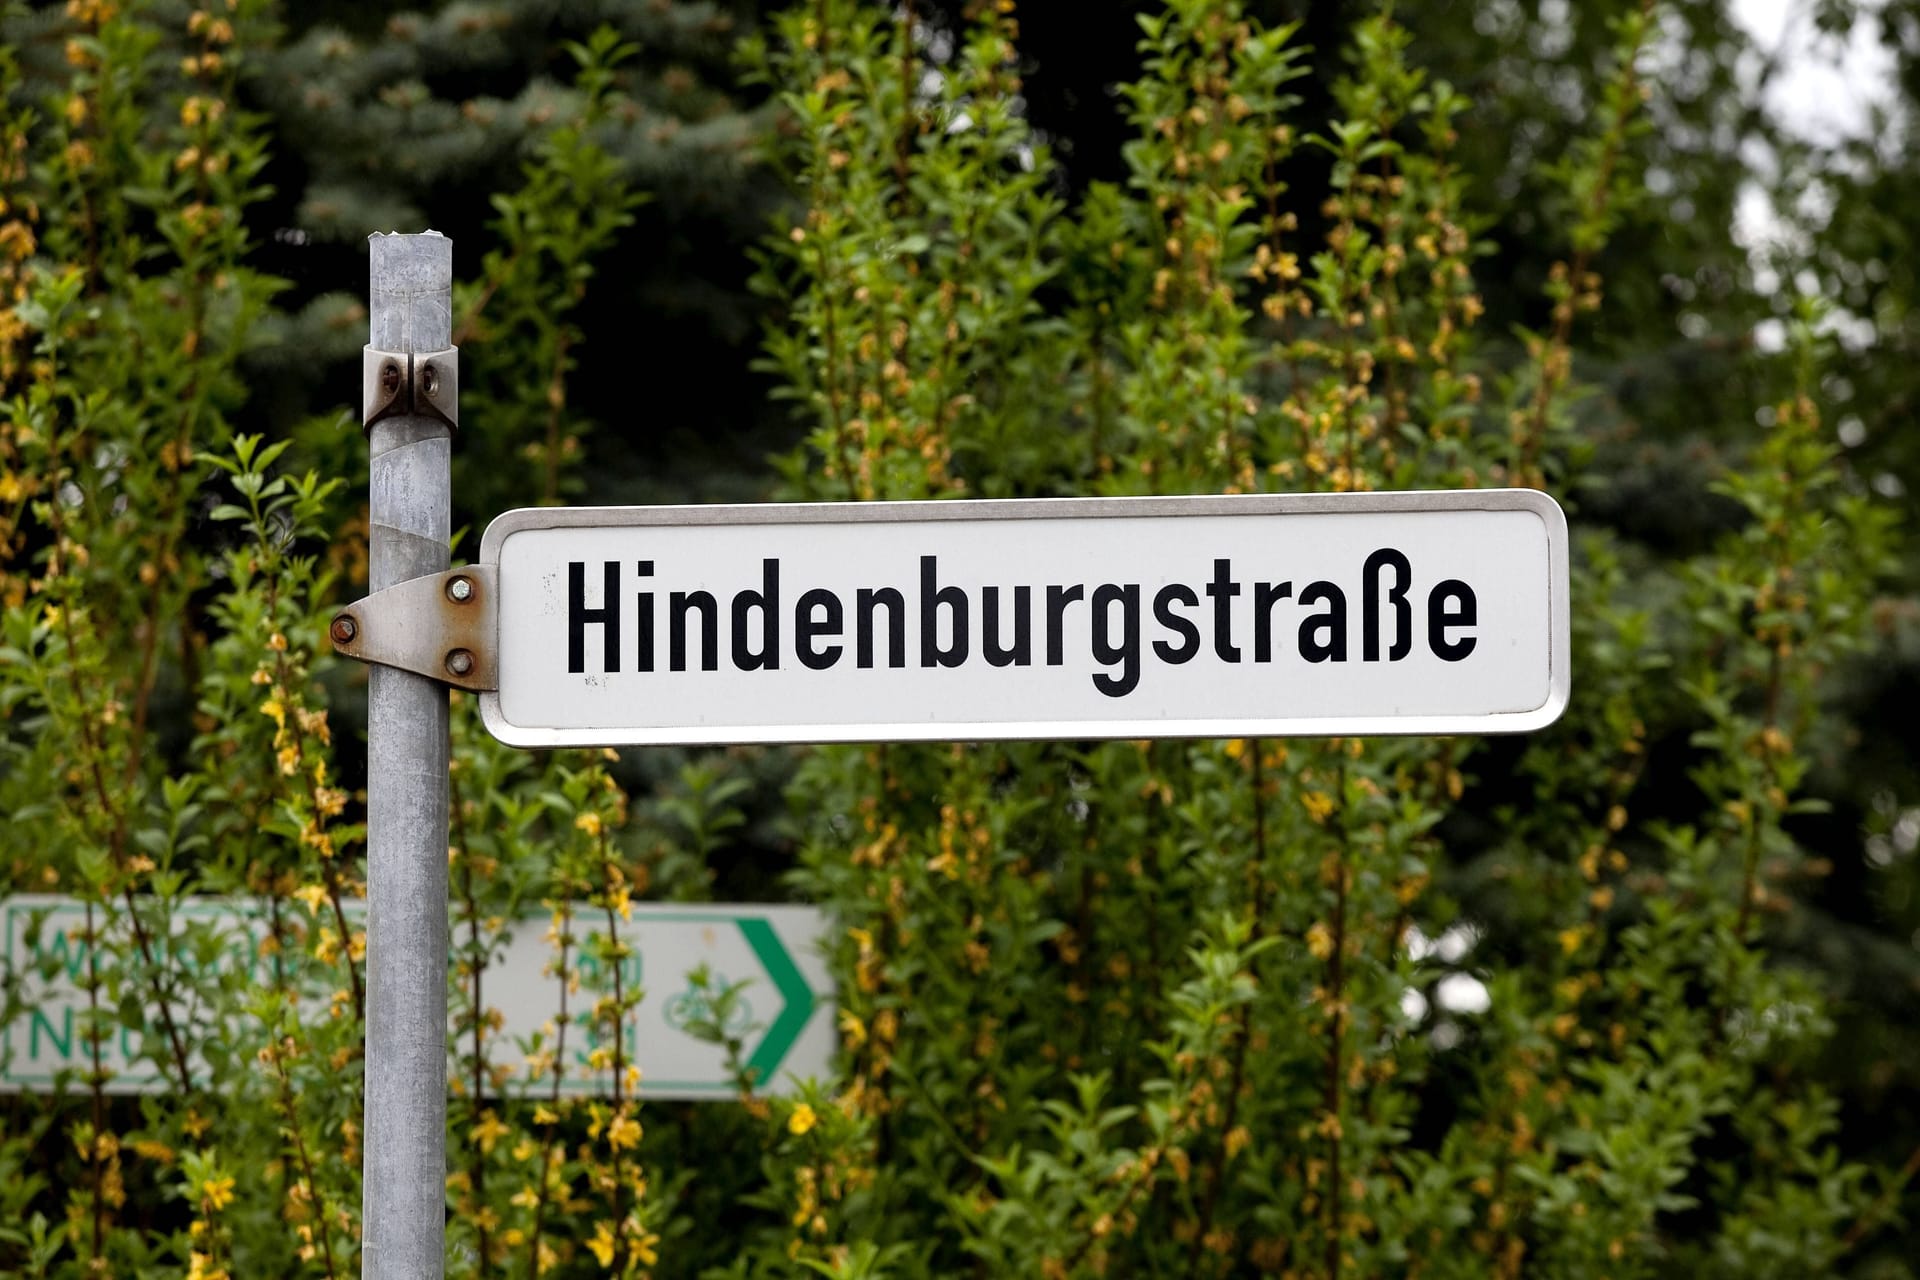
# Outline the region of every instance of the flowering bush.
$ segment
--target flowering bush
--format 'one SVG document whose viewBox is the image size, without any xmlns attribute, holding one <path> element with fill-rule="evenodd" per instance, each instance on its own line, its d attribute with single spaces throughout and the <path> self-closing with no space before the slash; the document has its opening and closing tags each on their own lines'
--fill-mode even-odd
<svg viewBox="0 0 1920 1280">
<path fill-rule="evenodd" d="M 1761 363 L 1768 424 L 1717 490 L 1738 516 L 1716 543 L 1668 563 L 1585 529 L 1574 562 L 1576 700 L 1562 723 L 1529 739 L 875 746 L 806 752 L 790 782 L 798 895 L 831 913 L 840 1062 L 789 1097 L 697 1106 L 650 1103 L 625 1030 L 644 999 L 619 928 L 637 899 L 709 895 L 707 860 L 743 828 L 757 755 L 675 759 L 658 791 L 630 796 L 602 754 L 510 752 L 454 701 L 449 1275 L 1206 1276 L 1828 1274 L 1891 1220 L 1899 1182 L 1839 1157 L 1834 1106 L 1809 1063 L 1829 1028 L 1825 994 L 1766 950 L 1820 861 L 1797 838 L 1830 668 L 1863 645 L 1889 532 L 1824 442 L 1816 317 L 1809 310 L 1790 356 Z M 359 454 L 332 414 L 264 434 L 243 430 L 278 283 L 250 265 L 270 138 L 237 89 L 278 40 L 264 0 L 196 8 L 72 0 L 59 15 L 58 87 L 36 91 L 0 46 L 0 885 L 69 897 L 77 914 L 28 913 L 0 1016 L 69 1055 L 46 1094 L 0 1099 L 0 1268 L 21 1275 L 345 1276 L 358 1272 L 365 944 L 357 674 L 330 657 L 325 619 L 365 581 Z M 1573 344 L 1605 300 L 1597 263 L 1641 189 L 1631 162 L 1654 18 L 1625 16 L 1584 137 L 1550 169 L 1569 216 L 1535 329 L 1487 337 L 1475 263 L 1494 251 L 1459 155 L 1465 96 L 1413 65 L 1406 30 L 1385 15 L 1354 26 L 1327 113 L 1308 111 L 1302 45 L 1231 0 L 1175 0 L 1142 19 L 1144 72 L 1124 89 L 1127 179 L 1067 199 L 1024 112 L 1013 6 L 977 3 L 952 30 L 856 0 L 818 0 L 776 17 L 745 53 L 780 113 L 772 152 L 800 199 L 761 251 L 757 284 L 779 310 L 764 361 L 806 433 L 779 465 L 788 497 L 842 499 L 1540 486 L 1573 498 L 1588 482 Z M 587 289 L 638 201 L 596 128 L 625 110 L 611 33 L 576 46 L 574 95 L 495 203 L 494 248 L 456 298 L 473 405 L 509 431 L 470 483 L 489 500 L 566 494 L 585 451 L 564 412 Z M 541 915 L 561 1018 L 509 1047 L 488 994 L 505 923 Z M 1644 805 L 1651 743 L 1691 738 L 1685 807 Z M 27 993 L 64 980 L 85 1006 L 69 1026 L 40 1025 Z M 729 1041 L 737 989 L 716 988 L 704 1030 Z M 1325 202 L 1301 208 L 1285 175 L 1323 173 Z M 564 1087 L 582 1069 L 606 1076 L 603 1097 Z"/>
</svg>

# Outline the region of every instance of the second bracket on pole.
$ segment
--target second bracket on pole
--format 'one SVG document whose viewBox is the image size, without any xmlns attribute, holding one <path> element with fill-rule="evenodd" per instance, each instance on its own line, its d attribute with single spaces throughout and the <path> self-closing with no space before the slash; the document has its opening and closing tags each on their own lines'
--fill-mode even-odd
<svg viewBox="0 0 1920 1280">
<path fill-rule="evenodd" d="M 436 419 L 458 431 L 458 347 L 449 347 L 441 351 L 414 353 L 387 351 L 368 345 L 363 348 L 363 427 L 369 427 L 383 418 L 398 415 L 416 415 Z"/>
</svg>

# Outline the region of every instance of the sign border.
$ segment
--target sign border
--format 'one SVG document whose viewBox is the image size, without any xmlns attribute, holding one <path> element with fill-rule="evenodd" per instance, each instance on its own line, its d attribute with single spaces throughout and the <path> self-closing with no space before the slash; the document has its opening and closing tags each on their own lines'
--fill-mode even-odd
<svg viewBox="0 0 1920 1280">
<path fill-rule="evenodd" d="M 1005 721 L 963 725 L 915 722 L 844 725 L 717 725 L 618 732 L 605 728 L 557 728 L 514 724 L 502 714 L 498 690 L 479 694 L 483 725 L 500 742 L 518 748 L 677 745 L 720 745 L 1351 736 L 1439 736 L 1525 733 L 1543 728 L 1560 718 L 1571 696 L 1571 643 L 1568 530 L 1564 513 L 1553 497 L 1536 489 L 1506 489 L 1332 493 L 683 505 L 672 506 L 519 508 L 502 513 L 486 526 L 477 563 L 498 567 L 504 542 L 517 532 L 545 529 L 763 525 L 826 525 L 1166 517 L 1422 513 L 1456 511 L 1527 511 L 1541 519 L 1548 541 L 1549 678 L 1547 699 L 1533 710 L 1469 715 L 1315 717 L 1224 720 Z"/>
</svg>

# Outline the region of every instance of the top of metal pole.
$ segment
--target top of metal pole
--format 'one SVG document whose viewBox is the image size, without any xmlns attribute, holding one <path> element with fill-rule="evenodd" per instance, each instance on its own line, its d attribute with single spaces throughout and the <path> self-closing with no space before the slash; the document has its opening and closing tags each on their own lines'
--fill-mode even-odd
<svg viewBox="0 0 1920 1280">
<path fill-rule="evenodd" d="M 452 240 L 431 229 L 422 233 L 377 233 L 370 236 L 370 345 L 379 349 L 398 352 L 431 352 L 451 346 Z"/>
</svg>

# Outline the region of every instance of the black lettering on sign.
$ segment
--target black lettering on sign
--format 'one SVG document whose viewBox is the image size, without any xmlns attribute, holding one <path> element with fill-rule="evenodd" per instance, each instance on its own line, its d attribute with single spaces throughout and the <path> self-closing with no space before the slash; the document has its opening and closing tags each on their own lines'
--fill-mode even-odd
<svg viewBox="0 0 1920 1280">
<path fill-rule="evenodd" d="M 1240 659 L 1240 651 L 1231 640 L 1231 600 L 1240 594 L 1241 588 L 1237 582 L 1232 581 L 1230 559 L 1214 559 L 1214 577 L 1205 588 L 1207 595 L 1214 600 L 1214 646 L 1216 654 L 1222 661 L 1237 663 Z"/>
<path fill-rule="evenodd" d="M 624 634 L 634 638 L 635 671 L 652 674 L 659 663 L 659 629 L 665 627 L 667 670 L 686 672 L 698 644 L 698 671 L 717 671 L 724 651 L 737 671 L 779 670 L 785 652 L 810 671 L 830 670 L 852 649 L 859 669 L 906 668 L 909 617 L 917 627 L 921 668 L 962 668 L 972 658 L 975 608 L 984 663 L 995 669 L 1034 666 L 1043 624 L 1045 665 L 1064 666 L 1071 628 L 1077 660 L 1092 659 L 1094 688 L 1109 698 L 1127 697 L 1146 680 L 1143 592 L 1151 589 L 1151 657 L 1172 667 L 1201 658 L 1211 626 L 1211 660 L 1236 665 L 1244 659 L 1233 626 L 1251 616 L 1251 662 L 1273 664 L 1292 624 L 1300 660 L 1314 664 L 1348 662 L 1351 638 L 1348 596 L 1340 582 L 1353 586 L 1352 563 L 1330 566 L 1340 578 L 1310 581 L 1295 595 L 1295 580 L 1238 582 L 1228 557 L 1207 557 L 1189 567 L 1210 566 L 1204 581 L 1196 571 L 1186 582 L 1046 585 L 1043 616 L 1035 618 L 1039 586 L 942 583 L 937 555 L 917 555 L 919 571 L 914 586 L 852 588 L 851 602 L 829 587 L 802 591 L 788 613 L 782 606 L 780 557 L 761 557 L 760 583 L 727 594 L 721 588 L 667 591 L 652 560 L 634 560 L 636 620 L 633 632 L 622 631 L 622 561 L 567 561 L 567 670 L 586 675 L 588 630 L 600 627 L 601 670 L 610 675 L 622 671 Z M 1360 657 L 1367 663 L 1403 661 L 1415 646 L 1412 555 L 1388 545 L 1373 550 L 1358 568 Z M 1428 591 L 1424 635 L 1434 656 L 1460 663 L 1477 650 L 1478 599 L 1467 581 L 1446 577 Z M 1070 625 L 1073 604 L 1086 605 L 1087 632 Z M 1236 619 L 1235 601 L 1250 592 L 1250 608 Z M 589 592 L 589 565 L 599 563 L 597 590 Z M 1297 604 L 1300 613 L 1281 615 L 1281 604 Z"/>
<path fill-rule="evenodd" d="M 997 668 L 1010 665 L 1029 666 L 1031 661 L 1030 629 L 1031 587 L 1022 586 L 1013 587 L 1014 609 L 1014 638 L 1011 647 L 1002 648 L 1000 641 L 1001 628 L 999 618 L 1000 587 L 988 586 L 982 590 L 982 650 L 989 664 Z"/>
<path fill-rule="evenodd" d="M 1448 579 L 1436 585 L 1430 594 L 1428 605 L 1428 637 L 1430 646 L 1435 655 L 1446 661 L 1461 661 L 1471 654 L 1476 646 L 1476 637 L 1468 635 L 1452 641 L 1447 638 L 1446 631 L 1453 627 L 1471 627 L 1477 625 L 1477 600 L 1471 587 L 1457 579 Z"/>
<path fill-rule="evenodd" d="M 842 634 L 843 620 L 841 603 L 837 595 L 828 590 L 816 588 L 805 592 L 796 603 L 794 623 L 796 650 L 801 663 L 812 670 L 824 670 L 834 665 L 842 654 L 843 646 L 836 644 L 816 649 L 815 640 L 822 637 L 837 638 Z M 816 611 L 824 611 L 824 617 L 816 618 Z"/>
<path fill-rule="evenodd" d="M 637 616 L 639 637 L 637 669 L 644 674 L 654 671 L 654 594 L 650 590 L 637 593 Z M 654 572 L 654 561 L 644 560 L 636 563 L 637 575 L 643 579 L 652 577 Z"/>
<path fill-rule="evenodd" d="M 1095 658 L 1105 666 L 1122 665 L 1119 677 L 1097 672 L 1091 677 L 1098 691 L 1111 697 L 1125 696 L 1138 685 L 1140 674 L 1140 643 L 1139 588 L 1137 584 L 1116 585 L 1106 584 L 1095 589 L 1091 604 L 1093 619 L 1092 647 Z M 1110 633 L 1111 607 L 1116 604 L 1121 605 L 1121 637 L 1118 645 L 1112 642 Z"/>
<path fill-rule="evenodd" d="M 1200 601 L 1192 588 L 1176 583 L 1163 587 L 1156 595 L 1154 601 L 1154 619 L 1165 629 L 1182 637 L 1178 646 L 1158 639 L 1153 644 L 1154 652 L 1161 660 L 1170 664 L 1183 664 L 1191 660 L 1199 651 L 1201 639 L 1198 627 L 1190 620 L 1174 613 L 1173 606 L 1176 602 L 1188 608 L 1196 608 Z"/>
<path fill-rule="evenodd" d="M 1398 661 L 1406 657 L 1412 647 L 1411 608 L 1406 599 L 1412 570 L 1407 557 L 1396 549 L 1381 548 L 1368 557 L 1363 568 L 1363 661 L 1379 661 L 1380 619 L 1380 577 L 1383 568 L 1391 567 L 1394 571 L 1394 580 L 1385 597 L 1394 609 L 1394 639 L 1388 650 L 1388 660 Z"/>
<path fill-rule="evenodd" d="M 619 562 L 605 561 L 603 574 L 602 606 L 588 609 L 585 599 L 585 562 L 571 561 L 568 568 L 568 672 L 585 673 L 585 628 L 590 625 L 602 625 L 604 672 L 612 673 L 620 671 L 619 621 L 620 613 L 618 598 L 620 586 Z"/>
<path fill-rule="evenodd" d="M 894 668 L 905 667 L 905 603 L 901 592 L 894 588 L 887 587 L 875 589 L 860 588 L 857 592 L 856 658 L 859 669 L 873 668 L 873 619 L 876 608 L 884 604 L 888 613 L 888 666 Z"/>
<path fill-rule="evenodd" d="M 968 653 L 968 603 L 965 591 L 958 586 L 938 587 L 937 582 L 937 557 L 928 555 L 920 557 L 921 579 L 921 655 L 923 667 L 957 667 L 965 663 Z M 945 649 L 938 644 L 938 627 L 939 611 L 943 606 L 950 610 L 951 642 Z"/>
<path fill-rule="evenodd" d="M 1256 582 L 1254 592 L 1255 625 L 1254 662 L 1268 662 L 1272 660 L 1272 626 L 1274 606 L 1280 601 L 1290 599 L 1293 593 L 1293 586 L 1291 581 L 1276 583 Z"/>
<path fill-rule="evenodd" d="M 1051 666 L 1063 665 L 1064 659 L 1064 617 L 1067 606 L 1084 598 L 1084 585 L 1075 584 L 1070 586 L 1053 585 L 1048 587 L 1047 598 L 1048 635 L 1047 642 L 1047 663 Z"/>
<path fill-rule="evenodd" d="M 1307 586 L 1300 594 L 1299 603 L 1304 607 L 1326 602 L 1328 607 L 1325 612 L 1312 615 L 1303 620 L 1299 628 L 1298 641 L 1301 654 L 1307 661 L 1317 663 L 1326 661 L 1345 662 L 1347 657 L 1347 615 L 1345 594 L 1332 582 L 1317 581 Z M 1325 639 L 1315 639 L 1317 633 L 1325 633 Z"/>
<path fill-rule="evenodd" d="M 687 619 L 691 613 L 698 612 L 701 618 L 701 670 L 714 671 L 718 669 L 718 608 L 714 597 L 706 591 L 683 592 L 675 591 L 669 597 L 670 669 L 675 672 L 686 671 L 687 641 Z"/>
<path fill-rule="evenodd" d="M 731 612 L 731 645 L 733 664 L 740 670 L 777 669 L 779 664 L 779 560 L 767 557 L 763 562 L 763 582 L 761 591 L 743 590 L 733 597 Z M 757 653 L 749 646 L 749 611 L 758 611 L 761 621 L 761 647 Z"/>
</svg>

